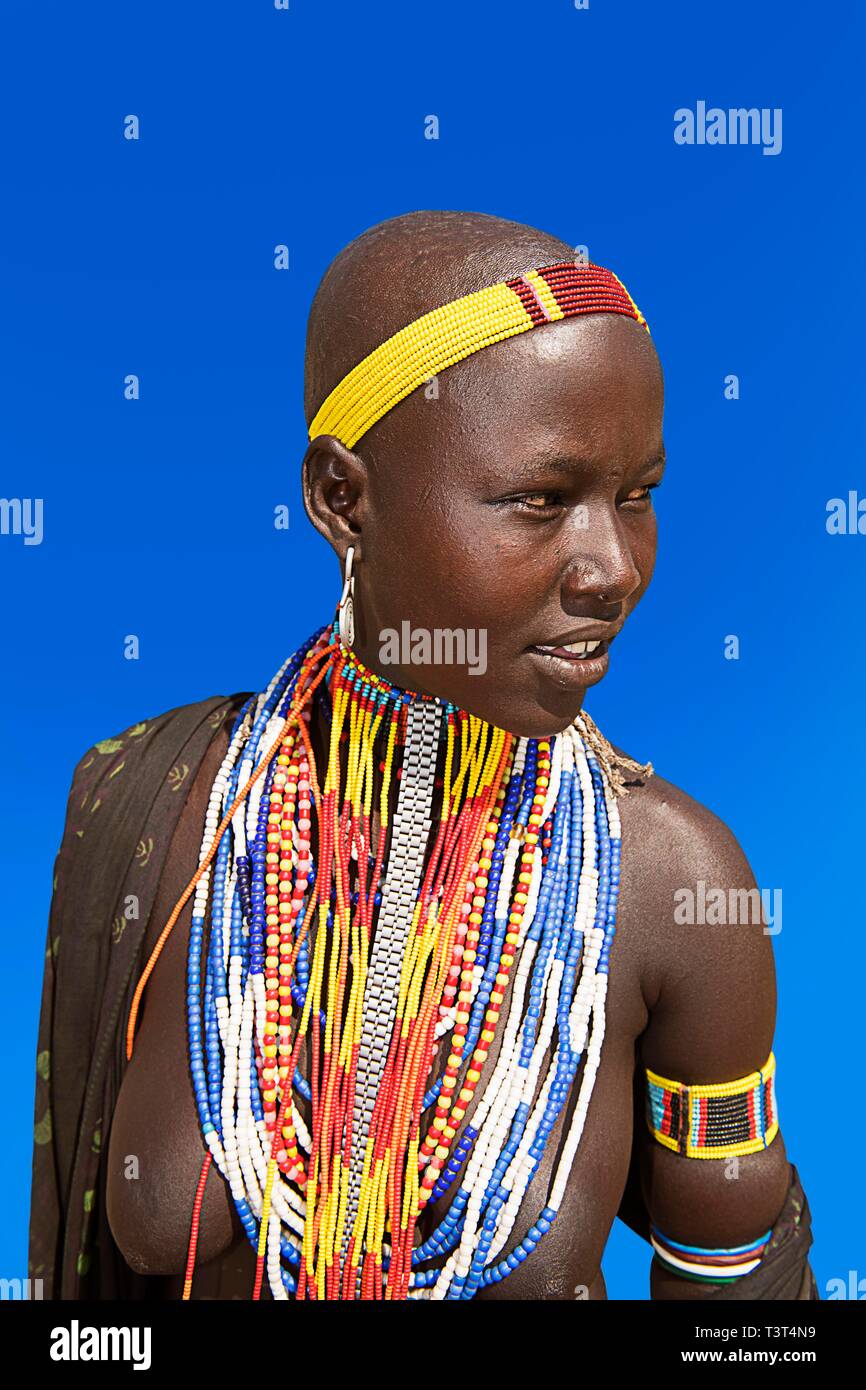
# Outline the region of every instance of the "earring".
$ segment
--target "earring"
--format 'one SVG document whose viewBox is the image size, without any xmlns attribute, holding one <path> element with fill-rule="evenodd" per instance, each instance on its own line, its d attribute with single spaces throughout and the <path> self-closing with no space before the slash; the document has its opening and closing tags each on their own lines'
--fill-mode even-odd
<svg viewBox="0 0 866 1390">
<path fill-rule="evenodd" d="M 344 586 L 339 605 L 339 631 L 342 642 L 348 648 L 352 647 L 355 635 L 354 626 L 354 577 L 352 572 L 354 552 L 354 547 L 350 546 L 347 551 L 346 557 Z"/>
</svg>

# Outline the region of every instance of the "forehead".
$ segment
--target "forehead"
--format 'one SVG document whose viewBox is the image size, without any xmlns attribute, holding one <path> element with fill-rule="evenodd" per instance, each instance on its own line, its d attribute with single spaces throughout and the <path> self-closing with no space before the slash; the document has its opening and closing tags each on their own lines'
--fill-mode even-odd
<svg viewBox="0 0 866 1390">
<path fill-rule="evenodd" d="M 485 348 L 440 374 L 433 390 L 422 388 L 380 423 L 389 423 L 388 444 L 416 458 L 435 463 L 440 474 L 463 464 L 487 471 L 500 460 L 522 459 L 544 451 L 607 462 L 615 458 L 630 462 L 658 451 L 662 443 L 663 379 L 656 351 L 644 327 L 623 316 L 600 314 L 553 323 Z"/>
<path fill-rule="evenodd" d="M 518 341 L 501 343 L 478 357 L 477 367 L 484 375 L 479 421 L 489 426 L 502 419 L 513 437 L 530 443 L 540 435 L 564 436 L 589 444 L 596 438 L 642 437 L 660 428 L 664 389 L 657 355 L 643 327 L 621 316 L 597 315 L 547 326 L 522 336 Z"/>
</svg>

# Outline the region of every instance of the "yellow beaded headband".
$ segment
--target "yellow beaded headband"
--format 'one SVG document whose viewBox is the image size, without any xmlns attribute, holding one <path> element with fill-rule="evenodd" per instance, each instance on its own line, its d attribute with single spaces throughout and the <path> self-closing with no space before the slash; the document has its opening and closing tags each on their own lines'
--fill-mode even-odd
<svg viewBox="0 0 866 1390">
<path fill-rule="evenodd" d="M 440 371 L 491 344 L 549 322 L 589 313 L 614 313 L 631 317 L 649 331 L 646 321 L 616 274 L 602 267 L 574 262 L 562 262 L 535 270 L 456 299 L 425 314 L 391 336 L 353 368 L 329 394 L 309 426 L 309 439 L 324 434 L 333 435 L 350 449 L 366 431 L 400 401 Z"/>
</svg>

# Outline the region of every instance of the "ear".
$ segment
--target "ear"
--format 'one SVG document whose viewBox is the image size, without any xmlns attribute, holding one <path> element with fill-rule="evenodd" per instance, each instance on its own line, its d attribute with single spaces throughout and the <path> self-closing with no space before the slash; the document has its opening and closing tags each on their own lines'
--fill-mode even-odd
<svg viewBox="0 0 866 1390">
<path fill-rule="evenodd" d="M 365 463 L 332 435 L 319 435 L 310 442 L 302 463 L 302 489 L 305 510 L 312 524 L 331 545 L 342 561 L 349 546 L 355 546 L 355 560 L 361 559 L 361 534 L 364 511 L 368 495 L 368 471 Z"/>
</svg>

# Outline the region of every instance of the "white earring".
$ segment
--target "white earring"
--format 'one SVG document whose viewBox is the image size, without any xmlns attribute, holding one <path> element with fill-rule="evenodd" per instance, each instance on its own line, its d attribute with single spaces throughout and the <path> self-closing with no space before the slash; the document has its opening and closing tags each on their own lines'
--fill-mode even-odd
<svg viewBox="0 0 866 1390">
<path fill-rule="evenodd" d="M 344 586 L 339 605 L 339 631 L 342 642 L 348 648 L 352 647 L 355 635 L 354 626 L 354 578 L 352 572 L 354 552 L 354 547 L 350 546 L 347 551 L 346 557 Z"/>
</svg>

